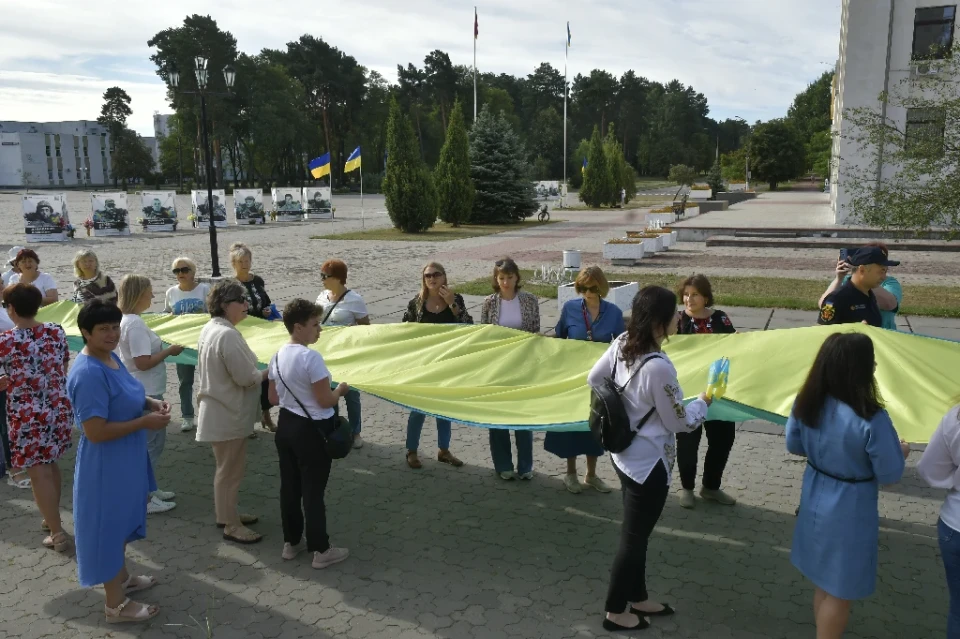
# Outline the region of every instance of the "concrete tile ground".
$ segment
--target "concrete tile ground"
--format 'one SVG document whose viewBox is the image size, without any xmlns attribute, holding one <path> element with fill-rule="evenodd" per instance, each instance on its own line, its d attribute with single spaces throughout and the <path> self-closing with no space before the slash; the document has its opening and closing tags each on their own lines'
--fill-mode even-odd
<svg viewBox="0 0 960 639">
<path fill-rule="evenodd" d="M 535 435 L 535 481 L 503 482 L 492 473 L 485 430 L 455 425 L 453 449 L 468 465 L 456 470 L 435 462 L 436 435 L 431 421 L 423 431 L 423 470 L 409 471 L 402 458 L 406 411 L 380 400 L 363 396 L 365 447 L 335 466 L 326 496 L 332 540 L 351 549 L 350 560 L 324 571 L 311 570 L 306 556 L 290 563 L 280 560 L 279 479 L 271 434 L 250 442 L 248 472 L 241 491 L 244 510 L 258 513 L 264 544 L 242 548 L 223 542 L 212 522 L 212 453 L 173 425 L 157 472 L 162 488 L 178 492 L 176 510 L 149 518 L 148 539 L 131 547 L 136 572 L 156 574 L 162 582 L 143 599 L 163 606 L 161 616 L 146 626 L 120 627 L 103 624 L 100 593 L 78 588 L 73 561 L 40 547 L 39 517 L 29 492 L 0 485 L 0 638 L 204 637 L 196 622 L 210 621 L 214 636 L 233 639 L 277 637 L 440 638 L 461 639 L 598 637 L 609 568 L 617 543 L 621 509 L 618 493 L 569 495 L 560 484 L 564 463 L 542 451 L 542 434 Z M 725 479 L 725 487 L 740 497 L 740 504 L 729 509 L 699 502 L 692 512 L 679 508 L 674 491 L 651 542 L 648 574 L 651 593 L 677 607 L 676 617 L 657 621 L 643 636 L 736 639 L 806 638 L 812 636 L 811 587 L 788 562 L 803 463 L 785 453 L 779 427 L 759 422 L 742 424 Z M 341 198 L 336 222 L 225 229 L 220 235 L 222 263 L 229 243 L 241 239 L 255 250 L 255 269 L 265 278 L 269 293 L 282 303 L 296 296 L 315 297 L 320 288 L 316 269 L 326 257 L 340 256 L 350 264 L 350 286 L 364 294 L 376 321 L 397 321 L 416 288 L 421 265 L 439 256 L 456 281 L 487 274 L 491 261 L 506 252 L 530 254 L 520 265 L 558 264 L 561 249 L 594 246 L 623 222 L 616 213 L 569 213 L 569 222 L 546 228 L 442 244 L 310 241 L 310 234 L 360 227 L 355 201 Z M 848 638 L 943 637 L 947 601 L 934 528 L 941 496 L 917 480 L 913 452 L 904 481 L 881 491 L 880 567 L 877 594 L 854 607 Z M 210 267 L 207 233 L 190 230 L 175 235 L 79 240 L 68 246 L 40 246 L 42 264 L 69 292 L 70 260 L 79 245 L 96 249 L 108 273 L 142 272 L 153 277 L 158 294 L 172 283 L 168 265 L 177 254 L 193 255 L 205 271 Z M 727 309 L 738 328 L 757 330 L 812 324 L 813 314 L 769 309 Z M 0 194 L 0 250 L 22 239 L 11 211 L 16 198 Z M 902 322 L 917 331 L 960 337 L 959 322 L 911 316 Z M 73 452 L 62 461 L 66 481 L 63 511 L 70 530 Z M 556 321 L 555 304 L 543 303 L 543 325 L 546 330 Z M 367 225 L 387 225 L 384 211 L 367 209 Z M 599 473 L 610 483 L 617 481 L 608 459 L 603 459 Z M 70 193 L 70 202 L 78 211 L 89 195 Z M 171 383 L 167 397 L 178 397 Z"/>
</svg>

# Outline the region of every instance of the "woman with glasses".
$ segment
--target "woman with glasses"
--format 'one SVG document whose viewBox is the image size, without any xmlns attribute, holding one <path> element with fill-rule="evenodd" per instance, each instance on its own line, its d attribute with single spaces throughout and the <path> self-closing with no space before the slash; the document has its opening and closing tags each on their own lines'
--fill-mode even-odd
<svg viewBox="0 0 960 639">
<path fill-rule="evenodd" d="M 436 262 L 430 262 L 422 270 L 421 292 L 410 301 L 402 319 L 403 322 L 462 324 L 472 324 L 473 320 L 467 311 L 463 297 L 448 286 L 447 278 L 444 268 Z M 413 411 L 408 418 L 406 444 L 406 462 L 411 469 L 421 469 L 422 464 L 418 457 L 418 450 L 421 432 L 426 416 L 422 413 Z M 438 461 L 457 467 L 463 466 L 463 462 L 454 456 L 449 449 L 451 437 L 451 421 L 437 417 L 438 445 Z"/>
<path fill-rule="evenodd" d="M 346 288 L 348 270 L 346 264 L 340 260 L 330 259 L 322 265 L 320 274 L 324 289 L 318 296 L 315 304 L 321 308 L 321 326 L 345 326 L 370 325 L 370 319 L 365 303 L 359 293 Z M 360 392 L 351 387 L 344 396 L 348 418 L 354 433 L 354 449 L 360 449 L 363 444 L 361 437 L 361 409 Z"/>
<path fill-rule="evenodd" d="M 555 336 L 564 339 L 577 339 L 608 344 L 626 330 L 622 312 L 617 306 L 603 299 L 609 291 L 609 285 L 603 272 L 597 265 L 582 268 L 574 283 L 575 289 L 581 297 L 564 303 L 555 331 Z M 606 452 L 589 431 L 577 432 L 548 432 L 545 437 L 544 447 L 546 451 L 566 460 L 567 467 L 564 482 L 566 489 L 573 494 L 581 493 L 585 485 L 593 488 L 602 493 L 608 493 L 612 490 L 596 473 L 597 459 Z M 583 484 L 578 480 L 577 457 L 586 456 L 587 466 Z"/>
<path fill-rule="evenodd" d="M 239 514 L 238 495 L 245 468 L 247 441 L 259 416 L 260 385 L 267 376 L 267 369 L 259 370 L 257 358 L 235 326 L 247 318 L 248 303 L 245 288 L 236 280 L 226 279 L 217 282 L 210 291 L 207 301 L 211 319 L 202 329 L 198 342 L 198 416 L 196 441 L 211 443 L 216 463 L 214 494 L 217 526 L 224 529 L 223 538 L 241 544 L 252 544 L 260 541 L 262 536 L 246 527 L 259 521 L 255 515 Z"/>
<path fill-rule="evenodd" d="M 39 270 L 40 259 L 36 252 L 30 249 L 24 248 L 18 252 L 13 265 L 19 271 L 10 276 L 8 285 L 20 283 L 28 284 L 40 290 L 42 297 L 42 307 L 58 302 L 58 295 L 57 284 L 52 276 Z"/>
<path fill-rule="evenodd" d="M 198 282 L 196 264 L 192 259 L 182 256 L 175 259 L 172 265 L 172 272 L 177 280 L 177 285 L 170 288 L 166 292 L 163 312 L 176 315 L 189 314 L 199 314 L 207 312 L 206 300 L 210 290 L 209 285 Z M 195 372 L 195 366 L 177 363 L 176 368 L 182 420 L 181 431 L 186 432 L 193 430 L 195 426 L 193 395 Z"/>
</svg>

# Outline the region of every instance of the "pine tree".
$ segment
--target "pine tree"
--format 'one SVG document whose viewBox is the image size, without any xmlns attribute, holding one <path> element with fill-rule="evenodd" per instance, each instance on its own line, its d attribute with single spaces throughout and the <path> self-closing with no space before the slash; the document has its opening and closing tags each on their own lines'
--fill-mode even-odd
<svg viewBox="0 0 960 639">
<path fill-rule="evenodd" d="M 711 199 L 715 199 L 718 193 L 724 190 L 724 186 L 721 168 L 718 162 L 715 162 L 707 174 L 706 181 L 712 190 L 712 195 Z"/>
<path fill-rule="evenodd" d="M 485 104 L 472 129 L 470 151 L 471 173 L 476 190 L 471 221 L 480 224 L 518 222 L 531 215 L 537 210 L 534 187 L 528 178 L 529 171 L 525 158 L 525 151 L 521 142 L 502 113 L 496 116 L 490 113 L 489 106 Z"/>
<path fill-rule="evenodd" d="M 437 215 L 436 193 L 431 176 L 420 158 L 418 144 L 409 118 L 401 112 L 399 105 L 394 97 L 391 101 L 387 135 L 387 162 L 383 188 L 389 216 L 395 228 L 407 233 L 417 233 L 425 231 L 434 225 Z"/>
<path fill-rule="evenodd" d="M 471 176 L 470 147 L 461 105 L 457 99 L 454 104 L 435 175 L 440 219 L 456 227 L 468 221 L 471 215 L 475 196 L 475 188 Z"/>
<path fill-rule="evenodd" d="M 607 169 L 610 175 L 610 190 L 607 195 L 606 199 L 606 203 L 612 206 L 619 204 L 621 191 L 625 186 L 624 175 L 627 164 L 622 152 L 622 148 L 615 136 L 613 123 L 610 123 L 607 136 L 604 142 L 604 152 L 607 163 Z"/>
<path fill-rule="evenodd" d="M 587 157 L 588 164 L 584 173 L 583 185 L 580 191 L 580 199 L 589 206 L 598 207 L 609 202 L 610 195 L 612 191 L 612 180 L 608 167 L 602 139 L 598 128 L 595 126 L 590 143 L 590 150 Z"/>
</svg>

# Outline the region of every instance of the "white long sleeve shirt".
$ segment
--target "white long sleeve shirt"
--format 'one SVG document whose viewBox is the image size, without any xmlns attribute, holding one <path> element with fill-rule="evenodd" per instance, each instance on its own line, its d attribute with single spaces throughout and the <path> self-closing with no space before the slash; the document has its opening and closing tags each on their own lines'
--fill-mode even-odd
<svg viewBox="0 0 960 639">
<path fill-rule="evenodd" d="M 621 471 L 637 483 L 643 484 L 659 460 L 664 462 L 669 484 L 676 452 L 675 432 L 693 432 L 706 420 L 707 404 L 699 398 L 684 406 L 676 369 L 665 353 L 649 354 L 638 360 L 628 369 L 619 356 L 626 337 L 625 333 L 613 341 L 588 375 L 588 384 L 592 387 L 599 387 L 615 368 L 614 380 L 621 385 L 629 379 L 621 398 L 633 429 L 652 407 L 656 409 L 626 450 L 620 453 L 611 453 L 614 462 Z M 631 375 L 643 361 L 652 358 L 632 379 Z"/>
<path fill-rule="evenodd" d="M 948 491 L 940 512 L 940 517 L 944 523 L 954 530 L 960 531 L 960 404 L 947 413 L 932 436 L 917 466 L 917 471 L 921 478 L 932 487 L 946 489 Z"/>
</svg>

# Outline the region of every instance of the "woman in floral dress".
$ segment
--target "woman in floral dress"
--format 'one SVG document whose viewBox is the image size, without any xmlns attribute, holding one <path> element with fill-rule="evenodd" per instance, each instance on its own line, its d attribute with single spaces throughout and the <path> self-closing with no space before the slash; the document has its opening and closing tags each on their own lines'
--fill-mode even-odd
<svg viewBox="0 0 960 639">
<path fill-rule="evenodd" d="M 59 510 L 62 482 L 58 461 L 71 446 L 71 429 L 72 409 L 66 393 L 66 365 L 69 356 L 66 334 L 58 324 L 36 322 L 35 317 L 43 301 L 43 294 L 30 284 L 15 284 L 3 290 L 3 304 L 15 328 L 0 334 L 0 366 L 4 370 L 0 380 L 0 390 L 7 390 L 7 415 L 12 463 L 14 467 L 27 469 L 36 502 L 50 533 L 41 543 L 60 552 L 69 549 L 71 541 L 63 529 Z"/>
</svg>

